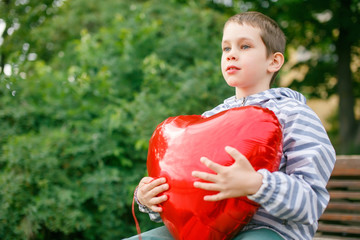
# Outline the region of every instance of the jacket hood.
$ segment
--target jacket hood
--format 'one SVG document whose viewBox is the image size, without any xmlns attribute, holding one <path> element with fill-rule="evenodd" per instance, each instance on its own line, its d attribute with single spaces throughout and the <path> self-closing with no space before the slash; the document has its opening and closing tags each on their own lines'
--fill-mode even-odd
<svg viewBox="0 0 360 240">
<path fill-rule="evenodd" d="M 278 101 L 287 100 L 294 102 L 296 102 L 301 105 L 306 104 L 306 98 L 300 93 L 295 91 L 288 88 L 273 88 L 265 91 L 248 96 L 237 100 L 235 96 L 225 99 L 223 103 L 211 110 L 204 113 L 203 114 L 204 117 L 207 117 L 217 113 L 231 108 L 251 105 L 255 106 L 266 107 L 269 101 Z"/>
<path fill-rule="evenodd" d="M 236 99 L 235 95 L 229 98 L 224 101 L 224 104 L 230 106 L 228 107 L 240 106 L 253 105 L 257 105 L 261 106 L 262 105 L 266 102 L 273 99 L 280 100 L 286 98 L 290 100 L 296 101 L 302 104 L 306 104 L 306 98 L 300 93 L 291 89 L 287 88 L 273 88 L 265 91 L 248 96 L 240 99 Z"/>
</svg>

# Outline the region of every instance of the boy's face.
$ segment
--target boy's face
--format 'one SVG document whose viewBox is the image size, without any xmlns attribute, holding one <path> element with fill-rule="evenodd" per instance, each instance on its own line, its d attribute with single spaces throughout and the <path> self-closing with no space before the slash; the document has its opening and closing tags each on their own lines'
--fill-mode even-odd
<svg viewBox="0 0 360 240">
<path fill-rule="evenodd" d="M 228 85 L 236 88 L 236 92 L 245 92 L 249 94 L 252 94 L 263 91 L 269 88 L 269 83 L 273 73 L 269 72 L 268 70 L 271 59 L 266 56 L 266 47 L 260 36 L 260 29 L 247 25 L 241 25 L 235 22 L 230 22 L 224 27 L 222 46 L 223 53 L 222 54 L 221 65 L 222 73 Z"/>
</svg>

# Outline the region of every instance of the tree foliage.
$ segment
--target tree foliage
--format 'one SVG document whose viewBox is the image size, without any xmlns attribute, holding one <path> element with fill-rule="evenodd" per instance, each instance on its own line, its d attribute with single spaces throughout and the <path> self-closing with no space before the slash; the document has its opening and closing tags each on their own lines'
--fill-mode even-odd
<svg viewBox="0 0 360 240">
<path fill-rule="evenodd" d="M 96 0 L 64 2 L 57 14 L 30 30 L 28 38 L 24 38 L 25 44 L 29 44 L 29 52 L 36 52 L 37 59 L 20 61 L 24 52 L 12 53 L 12 65 L 15 70 L 11 76 L 2 75 L 2 86 L 0 90 L 1 120 L 0 189 L 0 235 L 2 239 L 117 239 L 135 234 L 135 227 L 131 214 L 131 204 L 133 191 L 139 180 L 147 172 L 145 167 L 148 141 L 156 125 L 169 116 L 183 114 L 198 114 L 219 102 L 219 96 L 232 94 L 232 90 L 226 87 L 221 80 L 218 58 L 220 51 L 221 28 L 225 18 L 211 9 L 203 9 L 195 4 L 190 5 L 169 1 L 152 1 L 133 3 L 110 1 L 103 1 L 100 8 Z M 145 224 L 147 216 L 138 214 L 145 230 L 153 225 Z"/>
</svg>

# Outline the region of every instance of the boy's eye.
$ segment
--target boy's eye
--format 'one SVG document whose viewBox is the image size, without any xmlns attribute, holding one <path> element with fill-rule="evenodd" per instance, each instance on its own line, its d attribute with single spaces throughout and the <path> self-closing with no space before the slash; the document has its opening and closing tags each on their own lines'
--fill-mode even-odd
<svg viewBox="0 0 360 240">
<path fill-rule="evenodd" d="M 248 49 L 251 48 L 249 47 L 251 46 L 245 44 L 241 46 L 241 49 L 245 49 L 243 50 Z"/>
<path fill-rule="evenodd" d="M 230 47 L 225 47 L 224 46 L 223 51 L 226 51 L 224 52 L 230 51 Z"/>
</svg>

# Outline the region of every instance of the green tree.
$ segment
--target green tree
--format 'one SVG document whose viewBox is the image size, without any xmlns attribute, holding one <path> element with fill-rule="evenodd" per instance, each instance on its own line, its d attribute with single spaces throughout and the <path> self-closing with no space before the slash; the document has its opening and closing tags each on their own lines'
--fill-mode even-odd
<svg viewBox="0 0 360 240">
<path fill-rule="evenodd" d="M 14 57 L 19 57 L 20 53 L 29 54 L 29 46 L 33 44 L 32 38 L 28 34 L 31 29 L 39 28 L 43 23 L 57 13 L 58 7 L 62 5 L 62 0 L 44 0 L 40 2 L 39 1 L 29 0 L 14 1 L 10 0 L 0 0 L 0 68 L 3 69 L 5 64 L 14 62 Z M 26 59 L 22 59 L 23 62 Z"/>
<path fill-rule="evenodd" d="M 55 14 L 38 26 L 28 30 L 23 39 L 37 55 L 36 59 L 21 60 L 22 51 L 15 52 L 6 61 L 17 69 L 10 76 L 2 75 L 2 80 L 10 86 L 0 88 L 0 157 L 0 239 L 119 239 L 136 233 L 131 213 L 132 192 L 146 170 L 146 157 L 148 141 L 156 125 L 171 115 L 188 114 L 198 114 L 218 103 L 223 96 L 234 93 L 222 81 L 219 66 L 220 43 L 222 25 L 225 19 L 221 14 L 195 3 L 185 4 L 174 1 L 157 1 L 135 2 L 129 5 L 127 1 L 103 1 L 100 6 L 96 0 L 63 2 Z M 154 226 L 145 214 L 138 215 L 144 230 Z M 70 17 L 73 28 L 63 26 Z"/>
</svg>

